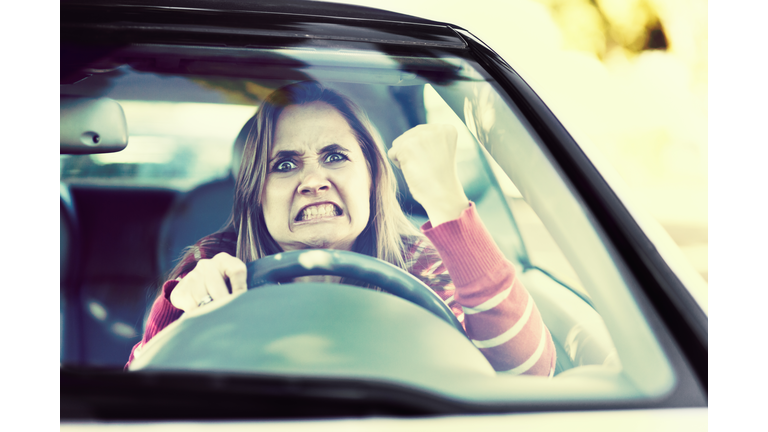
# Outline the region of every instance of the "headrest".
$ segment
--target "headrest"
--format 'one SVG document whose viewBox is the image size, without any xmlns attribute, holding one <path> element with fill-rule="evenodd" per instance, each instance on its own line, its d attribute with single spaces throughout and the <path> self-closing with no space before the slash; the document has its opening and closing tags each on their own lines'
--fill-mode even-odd
<svg viewBox="0 0 768 432">
<path fill-rule="evenodd" d="M 234 143 L 233 147 L 231 171 L 235 179 L 237 177 L 242 160 L 242 156 L 247 137 L 252 127 L 255 123 L 256 115 L 253 115 L 246 123 L 241 130 Z"/>
</svg>

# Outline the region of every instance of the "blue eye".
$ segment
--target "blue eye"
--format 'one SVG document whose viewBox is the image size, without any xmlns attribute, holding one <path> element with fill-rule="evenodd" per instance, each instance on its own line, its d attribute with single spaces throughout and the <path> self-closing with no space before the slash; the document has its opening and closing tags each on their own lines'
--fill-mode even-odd
<svg viewBox="0 0 768 432">
<path fill-rule="evenodd" d="M 296 168 L 296 164 L 293 162 L 289 160 L 284 160 L 275 164 L 273 168 L 273 171 L 278 172 L 287 172 L 292 170 L 292 169 Z"/>
<path fill-rule="evenodd" d="M 347 156 L 342 153 L 334 152 L 330 153 L 326 156 L 325 161 L 327 163 L 339 162 L 341 161 L 348 160 Z"/>
</svg>

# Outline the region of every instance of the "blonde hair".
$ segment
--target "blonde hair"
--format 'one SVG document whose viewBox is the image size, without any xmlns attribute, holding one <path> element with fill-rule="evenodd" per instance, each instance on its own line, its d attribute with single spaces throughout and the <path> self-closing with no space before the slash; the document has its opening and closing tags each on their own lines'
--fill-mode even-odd
<svg viewBox="0 0 768 432">
<path fill-rule="evenodd" d="M 353 244 L 352 251 L 371 256 L 405 269 L 404 252 L 406 245 L 424 237 L 408 219 L 403 212 L 397 200 L 397 182 L 380 140 L 363 111 L 348 98 L 315 82 L 309 81 L 289 85 L 279 89 L 269 95 L 260 107 L 246 140 L 241 164 L 236 181 L 233 214 L 233 223 L 237 236 L 236 256 L 245 263 L 283 251 L 268 232 L 263 215 L 262 200 L 264 186 L 268 170 L 267 166 L 276 124 L 283 109 L 288 106 L 322 102 L 334 107 L 347 121 L 361 147 L 367 162 L 372 181 L 370 200 L 370 215 L 368 223 Z"/>
</svg>

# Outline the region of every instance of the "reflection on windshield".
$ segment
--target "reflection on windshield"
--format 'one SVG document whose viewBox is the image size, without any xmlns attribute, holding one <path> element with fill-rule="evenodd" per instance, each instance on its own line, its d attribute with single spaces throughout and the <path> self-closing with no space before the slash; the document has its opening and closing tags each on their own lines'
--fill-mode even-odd
<svg viewBox="0 0 768 432">
<path fill-rule="evenodd" d="M 311 334 L 299 334 L 282 338 L 269 343 L 264 349 L 265 352 L 283 358 L 281 360 L 300 365 L 313 365 L 325 363 L 332 364 L 344 363 L 346 361 L 342 357 L 338 355 L 338 348 L 333 348 L 333 341 L 323 336 Z"/>
<path fill-rule="evenodd" d="M 467 127 L 477 140 L 481 144 L 489 151 L 493 149 L 488 147 L 494 143 L 490 140 L 491 136 L 491 129 L 495 124 L 495 111 L 494 106 L 491 100 L 494 94 L 491 90 L 490 86 L 484 85 L 475 85 L 472 89 L 472 97 L 465 97 L 464 104 L 464 119 Z M 493 137 L 497 139 L 503 137 Z"/>
</svg>

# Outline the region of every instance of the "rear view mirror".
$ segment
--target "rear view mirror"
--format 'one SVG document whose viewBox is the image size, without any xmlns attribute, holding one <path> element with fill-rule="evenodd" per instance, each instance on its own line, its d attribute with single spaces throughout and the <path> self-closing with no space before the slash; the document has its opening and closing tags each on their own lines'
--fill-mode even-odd
<svg viewBox="0 0 768 432">
<path fill-rule="evenodd" d="M 123 110 L 119 103 L 109 98 L 88 98 L 72 96 L 60 96 L 60 154 L 87 154 L 117 152 L 123 150 L 127 145 L 128 139 L 127 124 Z"/>
</svg>

